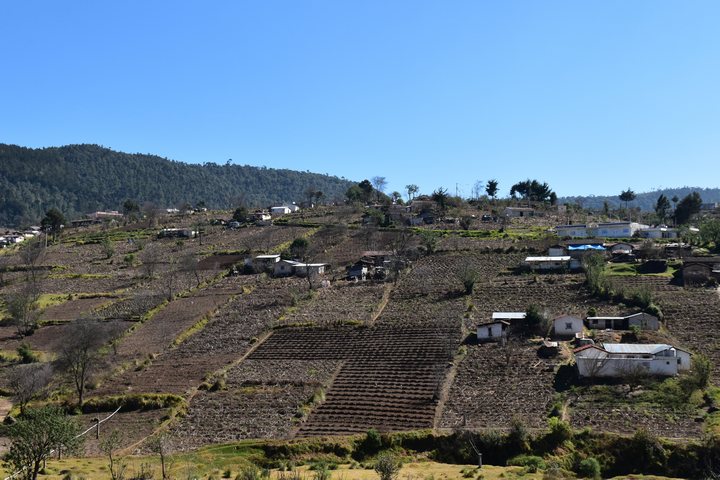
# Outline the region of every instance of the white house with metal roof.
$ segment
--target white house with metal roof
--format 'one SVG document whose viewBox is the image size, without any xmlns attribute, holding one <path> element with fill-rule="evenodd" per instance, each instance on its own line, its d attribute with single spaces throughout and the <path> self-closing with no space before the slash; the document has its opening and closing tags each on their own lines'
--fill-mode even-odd
<svg viewBox="0 0 720 480">
<path fill-rule="evenodd" d="M 658 376 L 672 376 L 691 368 L 691 354 L 685 350 L 666 344 L 617 344 L 606 343 L 599 345 L 586 345 L 574 350 L 576 365 L 580 376 L 588 378 L 597 377 L 619 377 L 642 374 Z"/>
</svg>

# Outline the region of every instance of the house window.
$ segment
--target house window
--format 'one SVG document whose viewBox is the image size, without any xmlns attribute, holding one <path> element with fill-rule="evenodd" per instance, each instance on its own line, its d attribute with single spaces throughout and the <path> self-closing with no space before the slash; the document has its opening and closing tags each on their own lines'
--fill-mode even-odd
<svg viewBox="0 0 720 480">
<path fill-rule="evenodd" d="M 572 330 L 573 326 L 572 328 L 572 322 L 566 322 L 565 325 L 565 329 L 568 330 Z"/>
<path fill-rule="evenodd" d="M 492 329 L 491 327 L 488 327 L 488 337 L 492 337 L 493 336 Z"/>
<path fill-rule="evenodd" d="M 680 365 L 682 364 L 681 359 L 679 356 L 677 359 L 677 364 Z"/>
</svg>

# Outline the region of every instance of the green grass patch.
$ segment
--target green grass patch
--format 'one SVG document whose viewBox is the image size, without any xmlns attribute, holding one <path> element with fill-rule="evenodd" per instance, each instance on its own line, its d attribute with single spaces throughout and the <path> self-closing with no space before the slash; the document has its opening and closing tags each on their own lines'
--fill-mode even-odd
<svg viewBox="0 0 720 480">
<path fill-rule="evenodd" d="M 121 406 L 121 411 L 143 411 L 182 407 L 186 407 L 186 402 L 184 398 L 178 395 L 170 394 L 152 394 L 138 394 L 120 395 L 104 397 L 93 397 L 85 401 L 82 408 L 83 413 L 91 413 L 107 411 L 113 411 Z"/>
</svg>

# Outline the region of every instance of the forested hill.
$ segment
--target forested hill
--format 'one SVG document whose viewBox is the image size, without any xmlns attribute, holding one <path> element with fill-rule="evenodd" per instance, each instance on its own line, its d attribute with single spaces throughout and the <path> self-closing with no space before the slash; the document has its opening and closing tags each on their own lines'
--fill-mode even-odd
<svg viewBox="0 0 720 480">
<path fill-rule="evenodd" d="M 641 193 L 637 193 L 636 199 L 628 204 L 632 207 L 639 207 L 645 211 L 652 211 L 655 207 L 658 198 L 663 193 L 668 199 L 672 199 L 674 195 L 681 199 L 693 192 L 698 192 L 704 202 L 708 203 L 713 202 L 720 202 L 720 188 L 679 187 L 681 188 L 670 188 L 649 192 Z M 594 210 L 602 210 L 605 201 L 607 201 L 610 208 L 625 207 L 624 203 L 619 198 L 620 191 L 616 196 L 584 196 L 564 197 L 558 198 L 558 203 L 565 203 L 569 204 L 580 203 L 583 208 Z"/>
<path fill-rule="evenodd" d="M 126 199 L 132 199 L 141 205 L 145 202 L 152 202 L 160 207 L 169 208 L 187 202 L 194 205 L 202 200 L 208 208 L 232 208 L 242 202 L 249 207 L 304 200 L 306 189 L 312 188 L 323 193 L 325 201 L 341 198 L 352 183 L 333 176 L 279 169 L 207 163 L 203 165 L 188 164 L 150 155 L 117 152 L 97 145 L 75 145 L 38 149 L 0 144 L 0 226 L 16 226 L 37 223 L 49 208 L 57 207 L 70 219 L 92 211 L 108 209 L 119 210 Z"/>
</svg>

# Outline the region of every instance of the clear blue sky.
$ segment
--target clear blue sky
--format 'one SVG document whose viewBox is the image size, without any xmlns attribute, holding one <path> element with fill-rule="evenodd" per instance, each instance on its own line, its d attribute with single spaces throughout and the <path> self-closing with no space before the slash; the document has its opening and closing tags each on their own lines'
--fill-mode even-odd
<svg viewBox="0 0 720 480">
<path fill-rule="evenodd" d="M 356 180 L 385 175 L 390 192 L 415 182 L 426 194 L 439 187 L 469 195 L 475 181 L 497 178 L 504 196 L 512 183 L 531 177 L 548 182 L 559 195 L 614 194 L 630 186 L 637 192 L 672 186 L 720 187 L 720 1 L 420 1 L 302 1 L 48 1 L 0 2 L 0 99 L 0 142 L 37 147 L 91 142 L 126 152 L 153 153 L 180 161 L 248 164 L 328 173 Z"/>
</svg>

